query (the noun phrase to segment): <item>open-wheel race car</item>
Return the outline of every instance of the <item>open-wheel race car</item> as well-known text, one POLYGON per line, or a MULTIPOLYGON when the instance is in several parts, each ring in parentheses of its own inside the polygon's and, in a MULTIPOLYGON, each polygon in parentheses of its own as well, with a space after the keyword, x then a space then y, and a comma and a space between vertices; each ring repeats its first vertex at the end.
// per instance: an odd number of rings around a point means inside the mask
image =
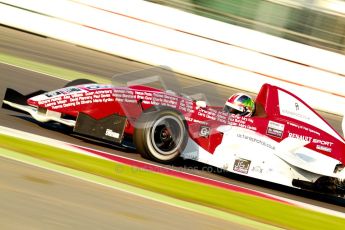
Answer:
POLYGON ((187 95, 168 90, 164 90, 145 85, 146 80, 156 76, 138 71, 130 75, 145 75, 144 79, 125 86, 116 86, 116 84, 100 84, 81 79, 70 82, 63 88, 48 92, 39 91, 25 96, 12 89, 7 89, 3 103, 3 107, 22 111, 28 113, 39 122, 56 122, 71 127, 78 134, 128 147, 135 147, 142 157, 162 163, 171 163, 179 158, 190 159, 235 173, 292 187, 305 189, 340 196, 345 195, 345 140, 327 122, 302 100, 293 94, 281 88, 268 84, 263 85, 255 100, 256 109, 252 117, 243 117, 225 112, 221 106, 210 106, 204 101, 197 100, 187 95))

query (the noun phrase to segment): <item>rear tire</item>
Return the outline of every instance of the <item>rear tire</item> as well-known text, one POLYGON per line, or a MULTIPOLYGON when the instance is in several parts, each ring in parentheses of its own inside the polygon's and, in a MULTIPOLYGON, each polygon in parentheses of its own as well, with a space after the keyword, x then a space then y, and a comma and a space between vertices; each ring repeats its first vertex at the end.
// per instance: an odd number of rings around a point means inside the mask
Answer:
POLYGON ((134 134, 134 143, 137 150, 143 158, 144 158, 167 164, 176 161, 185 148, 188 140, 188 134, 186 122, 181 113, 169 107, 163 106, 158 107, 154 106, 142 113, 136 123, 134 134))
POLYGON ((76 79, 74 80, 69 82, 64 86, 67 87, 80 85, 87 84, 93 84, 97 83, 93 81, 88 79, 76 79))

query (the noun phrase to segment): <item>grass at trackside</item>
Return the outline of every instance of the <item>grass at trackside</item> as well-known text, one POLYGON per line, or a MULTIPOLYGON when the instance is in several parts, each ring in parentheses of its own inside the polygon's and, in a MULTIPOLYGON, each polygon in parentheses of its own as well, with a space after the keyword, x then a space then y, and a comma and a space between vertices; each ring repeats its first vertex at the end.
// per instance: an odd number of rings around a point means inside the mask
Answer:
POLYGON ((27 69, 56 77, 70 81, 75 79, 84 78, 92 80, 99 83, 110 83, 110 81, 106 79, 99 76, 94 75, 76 71, 43 63, 25 59, 2 53, 0 53, 0 63, 4 63, 21 67, 27 69))
POLYGON ((342 229, 345 225, 345 220, 340 218, 319 213, 287 205, 264 199, 241 194, 218 188, 176 178, 135 168, 110 161, 79 154, 45 145, 32 142, 3 135, 0 135, 0 147, 11 150, 43 160, 67 167, 101 176, 121 182, 173 197, 179 199, 195 203, 222 210, 262 222, 285 228, 294 229, 342 229))

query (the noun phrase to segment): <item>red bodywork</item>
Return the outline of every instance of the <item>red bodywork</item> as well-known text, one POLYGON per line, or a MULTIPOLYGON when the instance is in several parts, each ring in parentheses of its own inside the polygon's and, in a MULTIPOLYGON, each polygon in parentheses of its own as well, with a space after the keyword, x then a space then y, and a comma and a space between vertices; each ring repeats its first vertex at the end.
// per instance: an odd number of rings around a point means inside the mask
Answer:
POLYGON ((256 111, 253 117, 249 118, 235 116, 223 112, 221 107, 206 106, 198 108, 196 102, 186 97, 145 86, 116 87, 108 85, 91 84, 65 88, 31 98, 26 102, 30 105, 44 108, 77 118, 79 112, 85 113, 95 119, 100 119, 115 114, 127 117, 127 123, 124 131, 128 136, 133 134, 136 120, 143 111, 153 106, 163 105, 175 108, 182 113, 187 122, 190 137, 203 148, 212 154, 222 140, 222 133, 216 130, 219 126, 224 125, 243 127, 269 137, 279 142, 288 137, 298 138, 309 141, 306 147, 331 157, 345 163, 345 148, 344 139, 322 118, 298 97, 278 87, 267 84, 263 85, 256 99, 256 111), (278 93, 283 94, 285 98, 294 97, 295 110, 283 108, 292 108, 286 99, 283 104, 278 93), (272 129, 272 124, 280 127, 272 129), (300 112, 300 107, 307 113, 300 112), (285 111, 285 116, 280 112, 285 111), (322 125, 316 128, 316 124, 322 125))

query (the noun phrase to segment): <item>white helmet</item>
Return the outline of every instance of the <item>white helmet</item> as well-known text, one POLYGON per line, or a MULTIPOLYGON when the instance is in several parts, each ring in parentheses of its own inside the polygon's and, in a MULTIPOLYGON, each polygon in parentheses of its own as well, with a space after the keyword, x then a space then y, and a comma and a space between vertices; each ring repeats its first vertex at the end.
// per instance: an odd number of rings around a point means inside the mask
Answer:
POLYGON ((253 115, 255 110, 255 103, 252 98, 248 95, 240 93, 239 93, 232 95, 226 102, 224 107, 224 111, 233 114, 242 116, 249 117, 253 115))

